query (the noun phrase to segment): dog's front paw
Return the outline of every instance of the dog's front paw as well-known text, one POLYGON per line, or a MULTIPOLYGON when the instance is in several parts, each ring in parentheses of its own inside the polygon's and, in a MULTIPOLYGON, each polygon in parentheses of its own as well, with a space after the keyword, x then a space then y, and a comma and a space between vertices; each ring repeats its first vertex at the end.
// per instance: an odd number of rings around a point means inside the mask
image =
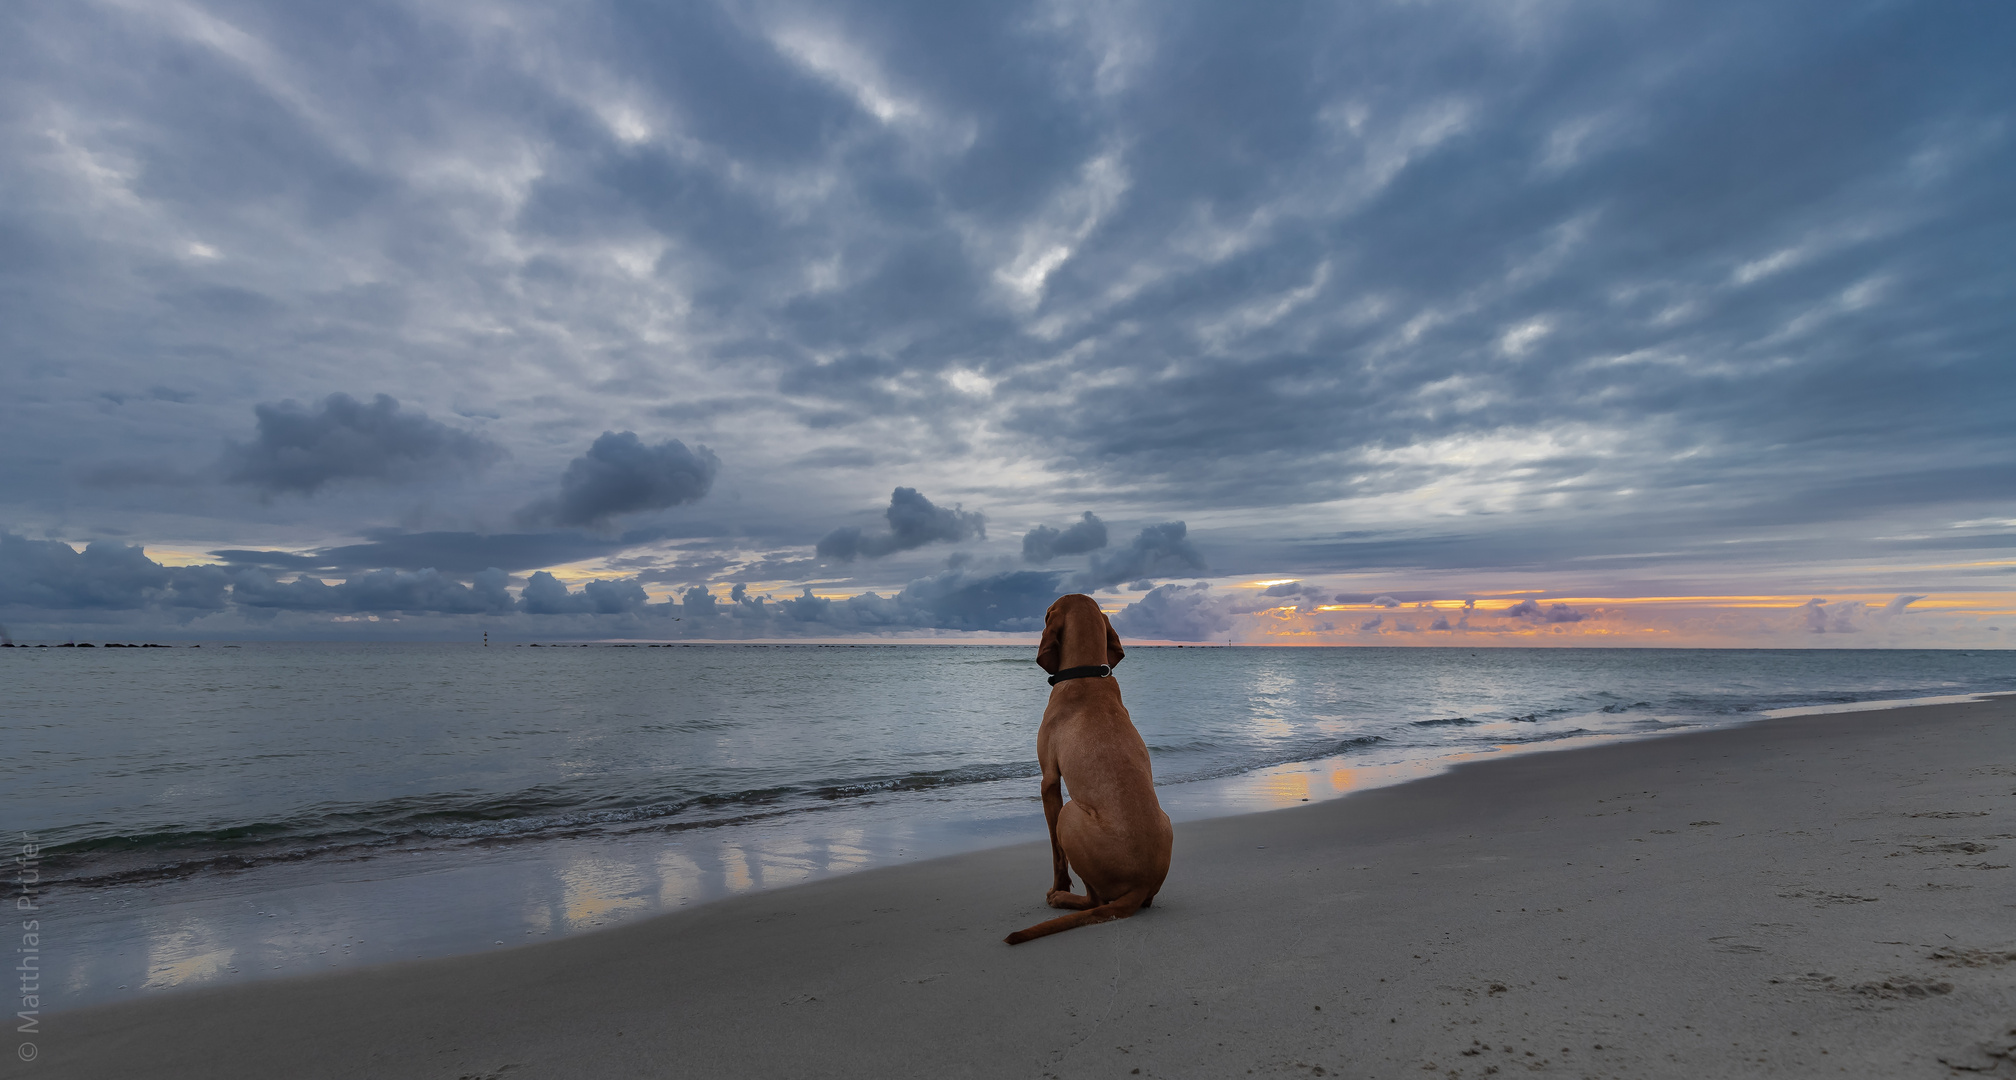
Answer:
POLYGON ((1050 907, 1068 910, 1081 910, 1090 905, 1087 898, 1070 892, 1066 889, 1052 889, 1046 894, 1046 902, 1050 907))

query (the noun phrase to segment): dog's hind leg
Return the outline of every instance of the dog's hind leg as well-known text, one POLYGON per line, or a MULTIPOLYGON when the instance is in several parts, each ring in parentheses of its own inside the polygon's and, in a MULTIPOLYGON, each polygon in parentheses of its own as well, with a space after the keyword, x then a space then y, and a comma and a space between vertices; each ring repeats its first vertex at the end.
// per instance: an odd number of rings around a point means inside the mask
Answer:
POLYGON ((1084 895, 1075 894, 1062 890, 1052 890, 1046 897, 1046 902, 1050 907, 1068 910, 1086 910, 1100 906, 1102 900, 1088 887, 1088 893, 1084 895))

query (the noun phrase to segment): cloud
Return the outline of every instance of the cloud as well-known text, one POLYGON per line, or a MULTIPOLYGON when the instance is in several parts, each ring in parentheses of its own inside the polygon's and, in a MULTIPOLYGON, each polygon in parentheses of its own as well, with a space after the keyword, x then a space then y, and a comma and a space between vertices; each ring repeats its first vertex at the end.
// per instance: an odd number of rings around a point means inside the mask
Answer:
POLYGON ((288 493, 311 495, 332 482, 344 480, 409 481, 445 471, 486 467, 503 455, 501 449, 484 438, 435 421, 420 413, 402 411, 397 399, 380 393, 368 405, 339 392, 326 397, 312 410, 290 400, 256 405, 257 433, 252 443, 229 442, 222 460, 225 481, 254 487, 267 497, 288 493))
POLYGON ((1023 536, 1022 557, 1031 563, 1043 563, 1057 557, 1088 553, 1105 547, 1109 541, 1106 524, 1091 512, 1086 510, 1080 520, 1061 531, 1052 527, 1040 525, 1023 536))
POLYGON ((1256 592, 1225 598, 1226 610, 1234 615, 1281 609, 1283 600, 1299 600, 1294 609, 1304 612, 1311 611, 1329 600, 1327 591, 1313 584, 1297 581, 1279 582, 1256 592))
POLYGON ((1188 574, 1202 574, 1207 568, 1204 558, 1187 538, 1185 522, 1176 521, 1149 526, 1142 529, 1128 546, 1110 553, 1093 555, 1086 570, 1072 578, 1072 588, 1086 592, 1126 582, 1188 574))
POLYGON ((560 496, 540 500, 519 511, 520 524, 604 527, 616 516, 665 508, 700 499, 710 491, 721 463, 716 455, 704 445, 690 449, 676 438, 648 447, 632 431, 602 433, 585 454, 572 460, 562 478, 560 496))
POLYGON ((232 576, 232 601, 246 608, 337 613, 363 612, 367 613, 396 612, 462 614, 501 614, 516 610, 517 604, 507 590, 509 578, 502 570, 492 569, 476 574, 467 586, 435 571, 378 570, 352 576, 337 585, 329 585, 312 576, 281 583, 257 568, 238 571, 232 576))
MULTIPOLYGON (((341 422, 366 455, 241 429, 256 404, 337 385, 386 390, 525 457, 660 420, 734 464, 705 502, 721 537, 768 537, 762 581, 814 581, 781 547, 854 523, 828 550, 859 563, 898 532, 844 513, 889 489, 858 486, 868 465, 957 480, 1000 521, 1056 505, 1123 506, 1141 522, 1196 520, 1189 537, 1227 575, 1380 581, 1391 595, 1496 595, 1540 580, 1583 596, 1619 582, 1758 580, 1787 595, 1839 588, 1884 597, 2003 572, 1963 553, 2008 543, 2007 526, 1945 527, 2007 513, 2016 463, 2002 404, 2016 398, 2006 178, 2016 170, 2006 18, 1991 5, 1640 3, 1592 19, 1583 5, 1345 4, 1252 12, 1209 5, 966 5, 904 19, 842 2, 809 24, 768 6, 584 4, 570 15, 521 6, 495 20, 384 6, 365 32, 304 7, 207 5, 201 18, 107 18, 95 5, 31 4, 0 34, 0 87, 34 116, 0 127, 0 307, 10 391, 0 403, 0 518, 27 535, 128 536, 179 549, 296 547, 318 566, 262 555, 269 569, 538 570, 537 540, 497 538, 432 555, 421 538, 477 531, 544 494, 523 531, 620 526, 649 501, 562 488, 456 454, 408 456, 341 422), (215 455, 220 431, 247 442, 225 461, 242 491, 317 498, 256 508, 176 471, 215 455), (466 482, 395 497, 381 483, 467 469, 466 482), (352 539, 397 523, 416 540, 352 539)), ((975 552, 967 571, 1017 555, 1011 536, 975 552)), ((1107 568, 1104 581, 1150 587, 1158 568, 1107 568)))
POLYGON ((1581 612, 1564 603, 1556 603, 1544 609, 1531 598, 1522 600, 1501 612, 1503 616, 1522 619, 1545 624, 1577 623, 1591 617, 1590 613, 1581 612))
POLYGON ((1910 604, 1927 598, 1923 595, 1905 594, 1898 594, 1885 604, 1880 610, 1875 613, 1879 618, 1888 619, 1903 613, 1910 604))
POLYGON ((1288 581, 1274 584, 1261 591, 1261 596, 1271 598, 1305 597, 1320 598, 1325 593, 1316 586, 1298 581, 1288 581))
POLYGON ((948 629, 1040 632, 1047 606, 1061 593, 1058 574, 1038 571, 1017 571, 991 575, 974 575, 957 569, 910 582, 896 598, 897 603, 921 614, 925 625, 948 629))
POLYGON ((61 541, 31 539, 0 530, 0 604, 49 609, 132 609, 159 607, 204 611, 221 610, 229 578, 221 569, 208 566, 166 567, 148 558, 141 547, 106 541, 92 541, 81 552, 61 541))
POLYGON ((912 581, 896 594, 885 597, 873 591, 841 599, 818 597, 805 585, 799 595, 763 608, 737 586, 730 599, 741 606, 736 615, 769 615, 772 633, 851 632, 927 628, 961 631, 1040 632, 1047 606, 1059 593, 1059 574, 1039 571, 1017 571, 982 576, 955 569, 912 581))
POLYGON ((639 610, 648 602, 648 597, 640 584, 633 579, 593 580, 586 582, 580 592, 570 592, 566 586, 545 570, 532 574, 520 597, 523 610, 530 614, 618 614, 639 610))
POLYGON ((682 609, 691 617, 698 619, 710 618, 720 610, 717 600, 706 587, 695 585, 682 592, 680 601, 682 609))
POLYGON ((208 553, 228 563, 297 571, 371 569, 434 569, 462 576, 493 567, 516 572, 604 556, 657 539, 663 534, 650 530, 635 530, 613 538, 570 532, 483 534, 468 532, 407 532, 396 529, 366 529, 367 543, 335 546, 303 553, 270 550, 218 549, 208 553))
MULTIPOLYGON (((786 626, 797 631, 846 632, 912 629, 1034 633, 1040 631, 1047 606, 1063 592, 1062 574, 1050 571, 1016 571, 981 573, 955 568, 909 581, 899 592, 886 596, 873 591, 841 599, 816 597, 808 586, 801 589, 800 595, 771 605, 770 611, 787 617, 786 626)), ((734 601, 744 587, 737 585, 730 598, 734 601)))
POLYGON ((920 547, 933 542, 958 542, 985 537, 984 515, 957 506, 949 508, 937 506, 914 488, 898 487, 893 492, 885 516, 889 524, 888 532, 868 533, 858 527, 842 527, 832 531, 818 541, 815 552, 822 558, 850 562, 862 557, 875 558, 920 547))
POLYGON ((1368 604, 1384 608, 1397 607, 1407 603, 1420 603, 1437 599, 1441 594, 1422 591, 1396 591, 1392 593, 1337 593, 1329 599, 1330 603, 1354 605, 1368 604))
POLYGON ((1117 631, 1126 636, 1155 640, 1199 641, 1216 637, 1232 627, 1229 598, 1213 595, 1208 585, 1181 586, 1172 584, 1157 587, 1113 616, 1112 621, 1117 631))
POLYGON ((1829 601, 1819 598, 1812 598, 1797 609, 1803 617, 1805 629, 1810 633, 1819 634, 1831 633, 1840 634, 1859 632, 1858 619, 1866 610, 1866 606, 1857 600, 1829 605, 1829 601))

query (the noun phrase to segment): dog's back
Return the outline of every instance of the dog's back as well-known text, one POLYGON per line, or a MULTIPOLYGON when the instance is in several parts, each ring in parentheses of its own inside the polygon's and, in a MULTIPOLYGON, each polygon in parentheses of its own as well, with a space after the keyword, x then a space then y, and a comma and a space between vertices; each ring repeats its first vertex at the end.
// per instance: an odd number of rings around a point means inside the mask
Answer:
MULTIPOLYGON (((1039 759, 1044 755, 1044 731, 1072 802, 1113 830, 1147 840, 1169 832, 1169 822, 1155 794, 1149 751, 1122 701, 1117 680, 1110 678, 1063 683, 1054 689, 1039 734, 1039 759)), ((1161 849, 1161 873, 1166 875, 1168 843, 1166 837, 1158 844, 1143 844, 1129 849, 1130 860, 1161 849)))

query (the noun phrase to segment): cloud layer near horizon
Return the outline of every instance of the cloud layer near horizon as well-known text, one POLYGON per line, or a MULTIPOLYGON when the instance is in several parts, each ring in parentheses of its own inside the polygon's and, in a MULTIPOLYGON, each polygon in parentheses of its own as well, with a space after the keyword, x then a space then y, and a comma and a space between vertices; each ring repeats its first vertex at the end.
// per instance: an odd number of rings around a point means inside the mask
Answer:
MULTIPOLYGON (((1352 636, 1458 616, 1316 615, 1318 594, 1386 595, 1399 604, 1525 590, 1557 596, 2005 593, 2016 522, 2016 441, 2010 438, 2016 242, 2016 14, 1992 5, 1655 3, 1195 4, 808 5, 724 2, 664 8, 368 3, 337 8, 195 0, 140 6, 34 0, 0 15, 0 357, 11 392, 0 404, 0 528, 132 575, 124 593, 36 548, 0 620, 54 621, 138 588, 160 610, 339 612, 347 597, 399 596, 446 617, 540 618, 629 618, 640 602, 584 583, 629 581, 656 607, 696 587, 902 598, 912 626, 1004 626, 1036 580, 1129 600, 1135 625, 1210 636, 1263 618, 1234 583, 1295 578, 1294 617, 1352 636)), ((1608 624, 1570 603, 1496 620, 1592 635, 1608 624)))

